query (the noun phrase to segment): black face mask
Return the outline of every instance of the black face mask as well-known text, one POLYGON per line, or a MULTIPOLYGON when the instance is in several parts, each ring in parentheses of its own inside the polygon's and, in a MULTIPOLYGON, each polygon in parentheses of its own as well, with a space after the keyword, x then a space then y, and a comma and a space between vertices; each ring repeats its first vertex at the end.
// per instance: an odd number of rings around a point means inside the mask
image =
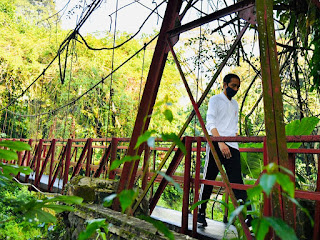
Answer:
POLYGON ((229 87, 227 87, 226 90, 227 97, 230 99, 237 93, 237 91, 229 87))

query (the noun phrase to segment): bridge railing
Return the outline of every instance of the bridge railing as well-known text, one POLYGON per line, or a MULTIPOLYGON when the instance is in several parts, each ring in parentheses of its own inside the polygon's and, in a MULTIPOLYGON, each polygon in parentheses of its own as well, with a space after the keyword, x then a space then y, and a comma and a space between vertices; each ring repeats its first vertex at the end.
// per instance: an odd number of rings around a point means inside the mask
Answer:
MULTIPOLYGON (((188 218, 190 203, 189 204, 191 183, 195 193, 193 197, 195 203, 199 201, 199 192, 200 184, 206 184, 208 185, 224 187, 226 184, 220 181, 216 181, 201 179, 200 176, 201 157, 200 153, 204 151, 204 150, 201 144, 206 142, 206 139, 202 137, 186 137, 185 142, 187 153, 184 164, 185 167, 183 179, 183 201, 181 227, 181 233, 188 233, 188 218), (194 150, 193 144, 196 144, 196 159, 195 174, 191 175, 192 156, 191 155, 194 150)), ((314 200, 316 201, 315 209, 314 230, 313 239, 319 239, 320 219, 320 174, 319 172, 320 164, 318 160, 317 173, 317 185, 315 191, 299 190, 295 190, 295 198, 301 199, 314 200)), ((266 146, 264 137, 212 137, 212 141, 244 142, 242 143, 253 142, 263 142, 263 148, 240 148, 240 152, 259 152, 263 153, 263 161, 265 166, 269 163, 266 154, 266 146)), ((310 149, 301 148, 297 149, 288 149, 288 163, 289 169, 293 172, 294 176, 291 177, 293 182, 295 182, 296 159, 296 155, 301 153, 308 154, 317 154, 319 159, 320 153, 320 149, 310 149)), ((287 142, 320 142, 320 136, 287 136, 287 142)), ((269 198, 267 198, 264 205, 264 216, 271 216, 271 203, 269 198)), ((197 213, 198 209, 196 208, 193 213, 193 226, 192 235, 197 236, 197 213)), ((150 204, 150 210, 152 211, 164 188, 163 187, 158 191, 157 191, 150 204)), ((252 187, 252 185, 240 184, 231 183, 231 188, 236 189, 245 190, 252 187)), ((180 176, 176 177, 170 172, 167 171, 167 174, 177 180, 182 180, 180 176)), ((180 164, 181 159, 177 158, 170 164, 175 165, 180 164)), ((294 215, 294 219, 296 219, 296 211, 294 208, 290 213, 294 215)), ((163 179, 159 186, 165 185, 167 181, 163 179)), ((281 211, 286 211, 283 207, 281 211)))
MULTIPOLYGON (((122 158, 125 154, 129 144, 130 138, 104 138, 90 139, 74 139, 62 140, 54 139, 50 140, 46 139, 35 140, 17 139, 7 139, 10 140, 28 142, 32 147, 32 151, 18 152, 18 164, 24 166, 30 166, 34 171, 33 176, 24 176, 20 180, 32 182, 35 186, 47 191, 62 191, 68 181, 74 176, 81 175, 114 179, 121 174, 121 168, 111 171, 109 170, 111 164, 114 160, 122 158), (47 181, 42 187, 40 179, 46 174, 48 177, 47 181)), ((174 153, 169 162, 166 166, 165 173, 183 186, 183 199, 181 231, 187 234, 189 206, 190 188, 194 188, 194 202, 198 201, 198 195, 200 184, 206 184, 216 186, 225 186, 223 182, 201 179, 200 164, 204 154, 206 141, 205 137, 183 137, 187 151, 186 157, 175 147, 174 153), (192 159, 192 155, 196 155, 195 166, 195 171, 191 171, 192 159), (185 172, 178 174, 176 171, 179 166, 185 172)), ((157 164, 164 153, 169 150, 170 143, 157 140, 157 146, 150 148, 145 144, 142 156, 143 160, 140 164, 141 170, 139 170, 136 177, 141 179, 142 188, 145 189, 154 172, 157 168, 157 164), (166 145, 160 146, 161 143, 166 145)), ((317 181, 316 191, 295 190, 295 198, 312 200, 316 200, 315 214, 314 239, 319 239, 320 225, 320 189, 319 162, 318 160, 317 181)), ((263 148, 240 148, 240 152, 259 152, 263 153, 264 166, 269 163, 266 154, 266 147, 264 137, 220 137, 211 139, 214 141, 243 142, 241 143, 255 142, 264 143, 263 148)), ((150 212, 152 212, 165 188, 169 182, 159 174, 155 180, 159 185, 155 192, 151 189, 150 212)), ((288 149, 288 165, 290 170, 295 174, 295 165, 296 155, 301 153, 312 154, 317 154, 320 158, 320 149, 288 149)), ((315 136, 287 136, 287 142, 320 142, 320 135, 315 136)), ((266 199, 264 213, 266 216, 271 215, 270 203, 270 199, 266 199)), ((231 188, 246 190, 253 185, 231 184, 231 188)), ((192 235, 196 236, 196 214, 193 214, 193 226, 192 235)), ((292 214, 296 215, 295 208, 292 214)), ((18 173, 18 178, 21 177, 18 173)), ((197 209, 193 211, 196 213, 197 209)))

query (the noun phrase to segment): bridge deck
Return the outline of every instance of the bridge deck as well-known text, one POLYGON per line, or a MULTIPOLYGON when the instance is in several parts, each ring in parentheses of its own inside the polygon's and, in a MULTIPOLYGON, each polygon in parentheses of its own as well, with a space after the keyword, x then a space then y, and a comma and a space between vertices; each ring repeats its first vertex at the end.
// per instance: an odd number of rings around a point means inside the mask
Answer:
MULTIPOLYGON (((199 235, 199 239, 211 239, 218 240, 223 239, 224 233, 227 225, 222 222, 216 221, 209 219, 207 219, 208 226, 204 228, 200 228, 198 227, 197 231, 199 235)), ((179 228, 181 227, 181 223, 182 213, 178 211, 173 210, 162 207, 157 206, 152 213, 151 217, 157 220, 168 223, 168 224, 179 228)), ((225 240, 226 239, 231 239, 237 237, 237 231, 236 229, 232 224, 227 232, 225 240)), ((192 214, 189 214, 188 224, 189 223, 188 229, 192 231, 192 214)))
MULTIPOLYGON (((48 187, 49 177, 48 175, 42 175, 39 185, 40 185, 40 189, 44 191, 48 191, 48 187)), ((61 192, 63 184, 63 180, 57 178, 54 183, 53 185, 52 192, 61 192)), ((33 183, 35 179, 35 175, 34 174, 30 174, 32 175, 29 175, 29 182, 33 183)), ((25 181, 25 174, 20 173, 20 178, 18 178, 22 181, 25 181)))

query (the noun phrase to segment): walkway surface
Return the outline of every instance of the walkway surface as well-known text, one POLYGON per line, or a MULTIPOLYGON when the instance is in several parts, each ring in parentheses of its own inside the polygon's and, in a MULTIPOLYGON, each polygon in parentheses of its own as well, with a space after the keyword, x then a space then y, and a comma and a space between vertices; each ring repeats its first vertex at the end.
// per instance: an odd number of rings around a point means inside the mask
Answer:
MULTIPOLYGON (((47 191, 48 189, 49 176, 47 175, 42 175, 42 176, 40 180, 40 189, 44 191, 47 191)), ((61 192, 63 184, 63 180, 57 178, 54 183, 53 185, 52 192, 61 192)), ((33 183, 35 179, 35 174, 31 174, 30 176, 29 174, 29 180, 33 183)), ((24 181, 25 179, 25 174, 21 173, 20 176, 19 180, 24 181)))
MULTIPOLYGON (((199 227, 198 226, 197 231, 199 235, 199 239, 211 239, 218 240, 223 239, 224 234, 226 229, 226 224, 222 222, 216 221, 210 219, 206 219, 208 224, 208 226, 204 228, 199 227)), ((182 213, 178 211, 169 209, 162 207, 156 206, 151 216, 153 218, 177 227, 181 227, 181 223, 182 213)), ((232 225, 231 225, 226 234, 225 239, 231 239, 237 237, 237 232, 236 228, 232 225)), ((188 229, 192 231, 192 223, 193 219, 192 218, 193 214, 189 214, 188 225, 188 229)))

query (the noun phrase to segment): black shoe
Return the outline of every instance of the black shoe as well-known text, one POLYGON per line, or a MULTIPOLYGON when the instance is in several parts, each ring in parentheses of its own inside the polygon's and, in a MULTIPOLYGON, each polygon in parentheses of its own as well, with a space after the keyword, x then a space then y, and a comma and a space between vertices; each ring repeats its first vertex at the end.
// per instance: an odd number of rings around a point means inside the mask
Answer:
POLYGON ((206 213, 198 213, 197 220, 197 222, 202 224, 202 227, 206 227, 207 225, 205 214, 206 213))
POLYGON ((246 225, 249 227, 251 227, 251 223, 253 219, 251 215, 247 215, 247 216, 245 220, 246 225))

